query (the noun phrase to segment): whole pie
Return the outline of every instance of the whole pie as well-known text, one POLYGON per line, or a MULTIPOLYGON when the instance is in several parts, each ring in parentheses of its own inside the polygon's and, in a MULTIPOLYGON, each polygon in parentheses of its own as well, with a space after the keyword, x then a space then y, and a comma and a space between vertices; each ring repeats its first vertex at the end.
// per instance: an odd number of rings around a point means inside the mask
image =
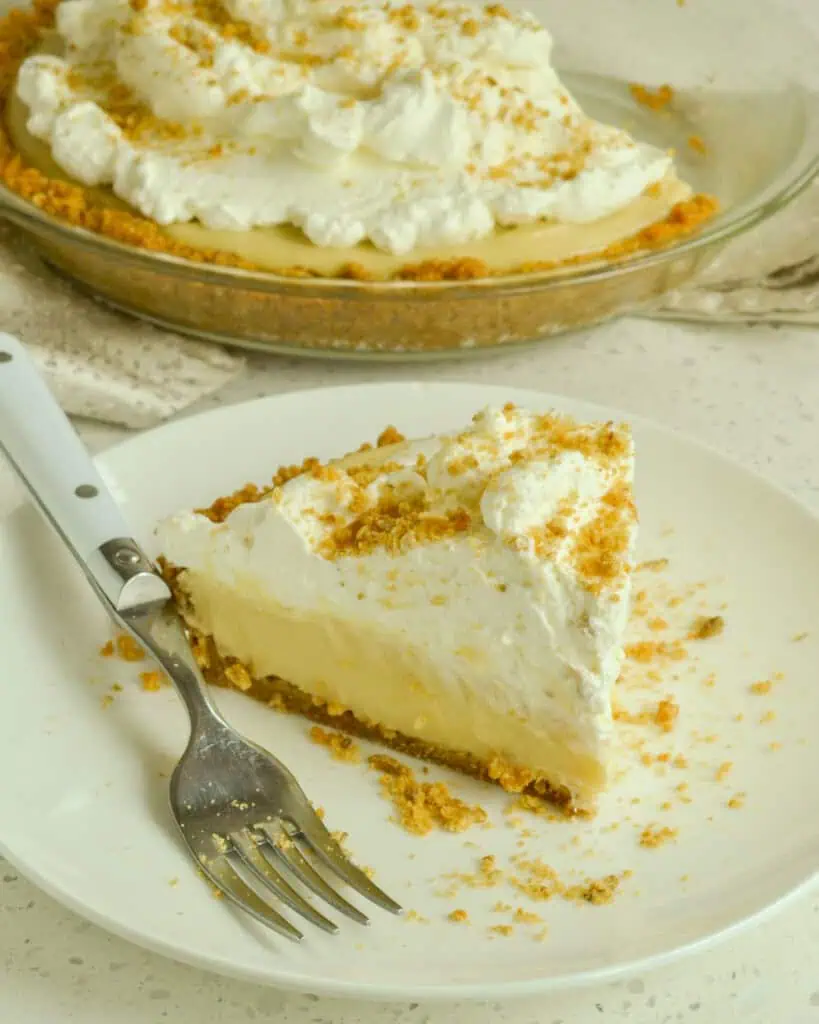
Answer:
POLYGON ((632 491, 633 445, 628 427, 605 423, 581 423, 557 414, 536 414, 511 406, 483 411, 461 432, 409 442, 391 428, 372 446, 329 464, 313 459, 278 471, 270 487, 248 486, 202 510, 183 511, 159 525, 158 546, 206 678, 267 703, 487 780, 577 808, 590 806, 605 784, 612 727, 612 692, 620 670, 630 597, 630 573, 637 523, 632 491))
POLYGON ((494 4, 301 0, 42 0, 30 11, 9 14, 0 27, 0 65, 6 117, 0 148, 0 176, 6 185, 53 216, 131 244, 195 260, 294 275, 372 279, 465 279, 551 269, 562 265, 621 258, 691 233, 717 209, 713 198, 695 194, 676 174, 672 155, 585 115, 551 67, 551 36, 532 15, 494 4))

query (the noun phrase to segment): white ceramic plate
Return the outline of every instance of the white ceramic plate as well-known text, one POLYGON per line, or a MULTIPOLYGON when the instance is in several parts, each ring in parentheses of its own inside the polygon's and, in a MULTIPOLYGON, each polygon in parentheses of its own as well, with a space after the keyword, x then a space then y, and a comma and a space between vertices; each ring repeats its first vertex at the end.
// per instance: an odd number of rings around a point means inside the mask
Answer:
MULTIPOLYGON (((528 814, 525 836, 503 815, 510 799, 500 791, 432 769, 430 778, 446 778, 455 792, 488 808, 494 828, 412 837, 394 825, 374 774, 361 765, 340 764, 307 740, 303 721, 276 714, 236 694, 219 694, 219 702, 235 725, 288 762, 333 827, 350 832, 350 846, 386 890, 426 920, 398 920, 375 912, 369 930, 347 923, 335 939, 310 930, 300 948, 260 930, 211 896, 180 847, 166 803, 167 775, 186 741, 186 716, 172 691, 142 692, 133 666, 101 659, 96 652, 110 631, 89 590, 30 507, 18 510, 0 528, 0 843, 9 860, 54 897, 104 927, 182 961, 260 982, 316 992, 380 998, 500 998, 604 979, 656 963, 737 928, 809 882, 819 862, 819 751, 812 741, 818 719, 819 521, 783 492, 705 448, 648 423, 635 421, 642 559, 670 558, 667 572, 642 574, 659 607, 685 592, 683 603, 666 611, 671 637, 701 612, 724 615, 724 635, 689 645, 686 660, 666 663, 651 690, 624 690, 622 699, 633 709, 673 693, 682 708, 677 728, 666 735, 654 726, 623 727, 623 743, 630 737, 646 746, 619 753, 622 771, 593 822, 552 822, 528 814), (470 872, 485 852, 504 865, 515 852, 550 863, 566 881, 632 870, 616 900, 606 907, 554 900, 536 905, 512 889, 465 890, 453 899, 436 895, 445 872, 470 872), (498 900, 542 915, 550 936, 535 941, 543 926, 516 925, 508 938, 488 930, 510 918, 491 909, 498 900), (676 839, 656 849, 643 848, 638 837, 648 824, 680 830, 676 839), (645 753, 686 753, 689 768, 640 764, 645 753), (749 684, 782 673, 765 695, 752 694, 749 684), (458 906, 469 910, 471 924, 453 924, 446 915, 458 906), (722 782, 715 777, 722 761, 734 764, 722 782), (741 809, 726 806, 738 793, 746 793, 741 809)), ((583 417, 617 417, 612 411, 526 391, 450 384, 395 384, 325 390, 276 397, 179 422, 129 441, 100 460, 137 533, 147 536, 156 519, 181 507, 200 504, 251 479, 266 480, 278 464, 350 450, 391 422, 410 435, 457 427, 483 405, 511 401, 536 409, 558 408, 583 417)))

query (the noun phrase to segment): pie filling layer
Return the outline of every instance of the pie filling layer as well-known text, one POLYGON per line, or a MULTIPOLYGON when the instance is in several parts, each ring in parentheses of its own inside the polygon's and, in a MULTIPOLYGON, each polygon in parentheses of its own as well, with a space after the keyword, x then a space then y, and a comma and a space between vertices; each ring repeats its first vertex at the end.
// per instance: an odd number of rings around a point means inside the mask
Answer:
POLYGON ((541 793, 563 803, 588 804, 605 783, 605 765, 594 755, 579 753, 577 739, 568 737, 564 724, 557 725, 547 714, 541 721, 511 712, 500 714, 470 690, 455 691, 443 682, 423 647, 410 645, 404 636, 389 636, 327 616, 294 615, 291 610, 235 595, 235 591, 212 584, 197 573, 187 572, 180 589, 187 620, 202 637, 218 637, 214 651, 219 660, 214 681, 249 693, 253 696, 403 749, 413 740, 410 752, 499 782, 508 790, 541 793), (237 660, 248 674, 229 668, 237 660), (276 688, 277 679, 287 680, 292 686, 276 688))

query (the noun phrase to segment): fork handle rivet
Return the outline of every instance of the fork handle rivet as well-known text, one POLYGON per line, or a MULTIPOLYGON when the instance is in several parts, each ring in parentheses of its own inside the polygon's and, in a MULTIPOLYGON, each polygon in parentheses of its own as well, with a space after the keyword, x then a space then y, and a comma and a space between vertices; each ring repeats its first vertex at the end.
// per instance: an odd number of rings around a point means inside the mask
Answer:
POLYGON ((125 549, 121 549, 116 552, 114 556, 114 560, 119 566, 126 567, 132 566, 137 564, 141 561, 139 554, 131 550, 125 549))

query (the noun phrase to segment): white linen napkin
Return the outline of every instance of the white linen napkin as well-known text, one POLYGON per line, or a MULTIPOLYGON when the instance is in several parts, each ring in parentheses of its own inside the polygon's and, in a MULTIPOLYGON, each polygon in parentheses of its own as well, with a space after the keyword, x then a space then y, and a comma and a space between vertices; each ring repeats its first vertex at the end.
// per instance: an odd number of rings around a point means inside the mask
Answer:
POLYGON ((0 222, 0 330, 19 336, 27 345, 63 408, 71 414, 137 429, 151 427, 223 386, 241 371, 245 361, 213 344, 189 340, 105 308, 45 267, 22 236, 12 227, 0 222))

